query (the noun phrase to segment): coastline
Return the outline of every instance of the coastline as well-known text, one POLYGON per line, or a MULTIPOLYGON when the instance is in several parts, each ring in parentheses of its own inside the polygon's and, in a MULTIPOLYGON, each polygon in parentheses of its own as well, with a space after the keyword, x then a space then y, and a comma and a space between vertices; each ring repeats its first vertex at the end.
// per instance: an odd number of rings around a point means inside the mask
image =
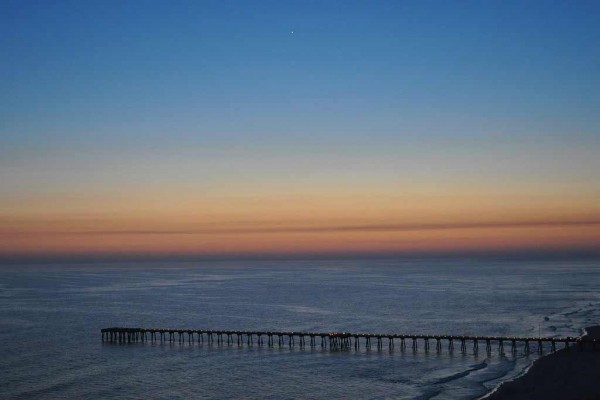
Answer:
MULTIPOLYGON (((493 391, 481 398, 486 400, 527 399, 533 400, 537 399, 558 400, 562 399, 583 400, 600 399, 600 349, 596 351, 589 349, 580 350, 573 348, 568 350, 564 349, 540 358, 533 363, 526 372, 514 380, 503 383, 493 391)), ((585 329, 586 333, 584 337, 591 339, 600 339, 600 326, 593 326, 585 329)))

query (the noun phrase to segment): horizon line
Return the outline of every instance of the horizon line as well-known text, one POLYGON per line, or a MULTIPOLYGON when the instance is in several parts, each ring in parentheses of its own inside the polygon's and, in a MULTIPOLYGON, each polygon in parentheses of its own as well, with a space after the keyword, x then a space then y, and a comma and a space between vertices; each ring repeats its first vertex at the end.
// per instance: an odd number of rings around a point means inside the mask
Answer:
POLYGON ((576 247, 559 249, 534 249, 493 250, 421 251, 389 251, 373 252, 365 251, 284 253, 214 253, 210 254, 194 253, 142 253, 138 252, 108 253, 91 252, 87 253, 21 254, 0 254, 0 265, 52 263, 63 264, 79 263, 124 262, 188 262, 235 261, 290 261, 365 260, 382 259, 415 260, 419 259, 428 260, 437 260, 441 259, 456 260, 461 259, 507 261, 556 261, 579 260, 600 260, 600 248, 592 247, 576 247))

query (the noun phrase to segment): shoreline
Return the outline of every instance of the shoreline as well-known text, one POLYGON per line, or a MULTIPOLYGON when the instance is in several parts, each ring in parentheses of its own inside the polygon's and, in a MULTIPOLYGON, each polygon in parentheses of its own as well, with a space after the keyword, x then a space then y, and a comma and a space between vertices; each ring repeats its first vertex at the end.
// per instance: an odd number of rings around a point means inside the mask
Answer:
MULTIPOLYGON (((502 383, 491 392, 479 399, 483 400, 531 399, 529 400, 542 399, 555 400, 565 399, 580 400, 600 399, 600 350, 570 348, 572 349, 562 349, 538 359, 522 374, 513 380, 502 383)), ((600 339, 600 326, 585 327, 585 338, 592 339, 600 339)))

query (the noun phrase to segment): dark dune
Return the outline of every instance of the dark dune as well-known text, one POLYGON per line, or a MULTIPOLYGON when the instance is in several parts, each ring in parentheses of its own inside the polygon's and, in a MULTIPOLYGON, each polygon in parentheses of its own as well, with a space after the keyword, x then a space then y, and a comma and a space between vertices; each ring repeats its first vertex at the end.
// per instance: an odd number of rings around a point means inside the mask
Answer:
MULTIPOLYGON (((525 399, 530 400, 542 399, 549 400, 600 400, 600 349, 594 351, 589 348, 581 350, 561 350, 537 360, 526 374, 515 380, 503 384, 493 393, 484 399, 489 400, 502 400, 506 399, 517 400, 525 399)), ((600 326, 586 328, 587 333, 586 337, 600 339, 600 326)))

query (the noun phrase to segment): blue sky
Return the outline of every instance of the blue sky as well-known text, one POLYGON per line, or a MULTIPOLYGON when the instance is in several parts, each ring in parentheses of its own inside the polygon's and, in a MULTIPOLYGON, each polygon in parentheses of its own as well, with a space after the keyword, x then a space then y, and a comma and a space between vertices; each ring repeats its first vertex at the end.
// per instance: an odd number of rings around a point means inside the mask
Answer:
POLYGON ((383 138, 411 132, 429 135, 486 135, 484 131, 588 135, 598 132, 598 119, 593 115, 599 106, 598 2, 332 2, 106 2, 38 2, 16 1, 3 3, 2 22, 2 137, 10 142, 79 140, 102 141, 98 136, 166 139, 165 130, 170 136, 273 135, 314 132, 333 137, 364 135, 366 130, 383 138))

